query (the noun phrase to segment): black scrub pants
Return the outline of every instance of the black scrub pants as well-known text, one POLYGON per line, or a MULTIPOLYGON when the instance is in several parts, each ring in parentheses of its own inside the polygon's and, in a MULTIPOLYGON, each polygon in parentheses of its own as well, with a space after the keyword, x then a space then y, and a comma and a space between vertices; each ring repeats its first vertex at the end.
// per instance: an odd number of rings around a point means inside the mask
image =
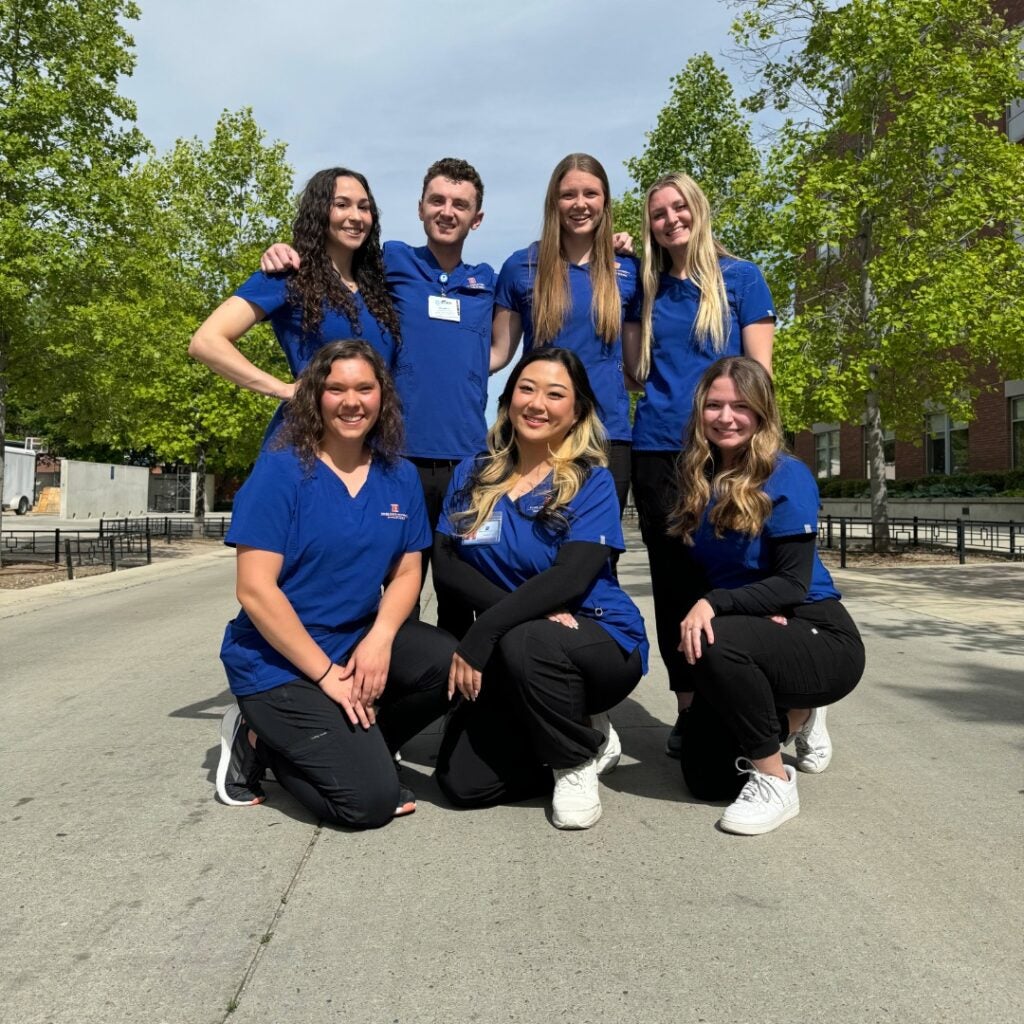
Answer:
POLYGON ((344 711, 313 682, 302 677, 265 691, 237 698, 244 718, 257 737, 256 755, 271 770, 282 787, 323 822, 361 828, 380 827, 391 820, 399 800, 399 783, 392 753, 444 713, 447 707, 447 678, 456 641, 433 627, 411 619, 400 628, 393 643, 387 683, 378 704, 377 723, 368 730, 350 723, 344 711))
MULTIPOLYGON (((436 532, 446 493, 455 468, 461 460, 409 458, 418 471, 423 490, 427 514, 432 531, 436 532)), ((435 576, 434 587, 437 604, 437 626, 460 640, 474 621, 473 611, 456 593, 439 585, 435 576)), ((431 559, 431 547, 423 551, 422 573, 425 582, 431 559)))
POLYGON ((611 709, 632 692, 642 675, 640 650, 627 654, 595 620, 579 617, 577 631, 546 619, 533 620, 513 628, 503 637, 484 670, 480 696, 475 702, 464 701, 450 718, 441 745, 435 777, 446 796, 457 806, 484 806, 550 794, 553 784, 552 768, 573 768, 593 758, 605 737, 585 722, 587 716, 611 709))
POLYGON ((764 616, 720 615, 711 620, 715 639, 712 645, 703 637, 701 657, 688 670, 695 699, 684 726, 683 775, 694 795, 707 799, 729 799, 740 787, 734 767, 735 757, 766 758, 778 752, 788 733, 787 709, 829 706, 847 696, 859 682, 865 666, 864 646, 854 623, 839 600, 833 599, 797 606, 784 626, 764 616))
POLYGON ((676 464, 679 452, 641 451, 632 451, 632 487, 642 536, 647 550, 655 615, 655 624, 658 648, 667 670, 671 690, 686 692, 692 690, 684 657, 677 649, 680 642, 680 624, 695 602, 710 590, 703 572, 680 539, 667 534, 667 520, 677 501, 676 464))

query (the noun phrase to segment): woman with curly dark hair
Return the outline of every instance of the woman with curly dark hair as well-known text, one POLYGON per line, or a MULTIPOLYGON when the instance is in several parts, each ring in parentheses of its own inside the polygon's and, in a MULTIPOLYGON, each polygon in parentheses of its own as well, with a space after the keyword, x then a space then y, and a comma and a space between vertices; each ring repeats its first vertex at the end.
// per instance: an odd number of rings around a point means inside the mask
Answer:
MULTIPOLYGON (((256 367, 236 345, 253 325, 268 318, 295 377, 325 342, 359 336, 377 350, 390 370, 400 338, 399 322, 386 288, 377 208, 366 178, 357 172, 339 166, 315 173, 304 188, 293 227, 293 245, 302 257, 300 268, 291 275, 270 275, 257 271, 208 317, 192 338, 188 353, 228 380, 254 392, 287 401, 292 397, 296 386, 256 367)), ((282 411, 280 406, 268 431, 268 439, 281 423, 282 411)))
POLYGON ((601 817, 598 776, 614 769, 622 748, 606 713, 633 690, 646 670, 647 644, 642 616, 611 573, 610 556, 624 547, 614 481, 608 469, 604 430, 597 416, 595 396, 579 357, 570 350, 544 345, 521 358, 500 397, 496 422, 488 434, 487 451, 460 464, 453 475, 434 546, 436 579, 456 592, 478 614, 452 659, 448 689, 465 699, 447 726, 438 760, 437 779, 444 793, 459 806, 479 806, 552 793, 552 824, 561 829, 587 829, 601 817))
POLYGON ((419 594, 422 555, 432 538, 416 469, 396 454, 402 442, 400 413, 392 382, 379 354, 364 341, 348 340, 324 345, 306 367, 286 408, 284 426, 237 495, 226 543, 237 548, 237 594, 243 610, 227 627, 220 653, 236 703, 224 714, 216 789, 223 803, 239 806, 263 802, 262 777, 268 767, 282 786, 322 821, 358 827, 375 827, 416 808, 411 793, 400 790, 392 753, 445 711, 446 683, 455 641, 435 628, 408 618, 419 594))

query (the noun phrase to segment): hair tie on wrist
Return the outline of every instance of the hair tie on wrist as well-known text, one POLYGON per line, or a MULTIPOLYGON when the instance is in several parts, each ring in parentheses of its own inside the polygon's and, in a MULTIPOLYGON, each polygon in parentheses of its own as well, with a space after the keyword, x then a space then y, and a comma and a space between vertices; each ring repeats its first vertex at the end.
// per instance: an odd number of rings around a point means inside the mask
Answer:
POLYGON ((328 667, 322 675, 318 679, 314 681, 317 685, 323 681, 329 673, 334 666, 333 661, 329 663, 328 667))

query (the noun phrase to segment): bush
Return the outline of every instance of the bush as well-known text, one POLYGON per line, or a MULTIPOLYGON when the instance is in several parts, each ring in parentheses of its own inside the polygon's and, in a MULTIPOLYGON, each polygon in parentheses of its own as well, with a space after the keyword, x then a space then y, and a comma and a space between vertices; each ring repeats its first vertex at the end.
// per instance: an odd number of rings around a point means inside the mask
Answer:
MULTIPOLYGON (((887 489, 889 498, 937 498, 1024 497, 1024 470, 1016 469, 1003 472, 982 472, 952 476, 934 475, 913 479, 889 481, 887 489)), ((821 482, 819 488, 821 497, 866 500, 870 495, 869 483, 865 480, 851 479, 833 479, 821 482)))

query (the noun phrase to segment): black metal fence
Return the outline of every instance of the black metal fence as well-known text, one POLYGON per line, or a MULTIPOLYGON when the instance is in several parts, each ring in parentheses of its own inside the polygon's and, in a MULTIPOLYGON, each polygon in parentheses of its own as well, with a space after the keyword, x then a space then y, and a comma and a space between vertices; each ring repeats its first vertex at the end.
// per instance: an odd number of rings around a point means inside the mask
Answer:
MULTIPOLYGON (((1022 523, 986 521, 959 518, 952 520, 911 517, 889 519, 890 546, 896 550, 912 550, 918 548, 947 548, 955 552, 960 564, 965 564, 969 552, 1002 556, 1012 560, 1024 560, 1024 542, 1022 523)), ((875 526, 869 518, 828 515, 818 523, 819 547, 826 549, 839 549, 841 566, 846 568, 848 551, 877 548, 877 534, 875 526)))
POLYGON ((201 519, 163 517, 100 519, 98 527, 85 529, 56 528, 51 530, 8 529, 0 533, 0 545, 5 561, 33 562, 65 567, 68 579, 74 579, 75 569, 85 566, 108 565, 112 571, 151 563, 153 544, 196 539, 222 539, 230 524, 230 516, 201 519))

